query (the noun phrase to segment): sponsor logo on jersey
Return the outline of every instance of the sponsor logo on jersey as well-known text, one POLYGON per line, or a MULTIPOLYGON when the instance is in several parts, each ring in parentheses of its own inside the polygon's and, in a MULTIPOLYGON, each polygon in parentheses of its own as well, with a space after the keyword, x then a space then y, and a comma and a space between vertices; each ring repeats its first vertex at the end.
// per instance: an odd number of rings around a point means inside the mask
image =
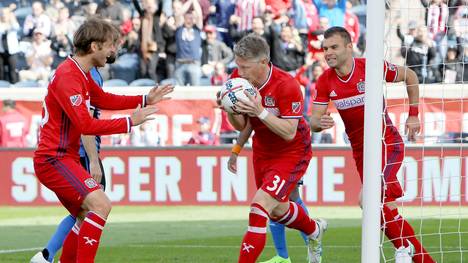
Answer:
POLYGON ((269 96, 265 96, 265 99, 264 100, 265 106, 269 106, 271 107, 275 106, 275 99, 273 97, 269 96))
POLYGON ((299 113, 299 112, 301 108, 301 102, 292 102, 292 112, 295 113, 299 113))
POLYGON ((397 69, 395 65, 391 63, 387 63, 388 69, 392 71, 396 71, 397 69))
POLYGON ((84 181, 84 182, 87 187, 91 189, 97 186, 97 182, 92 178, 89 178, 84 181))
POLYGON ((339 110, 343 110, 355 107, 363 106, 364 104, 364 99, 365 95, 364 94, 360 94, 360 95, 355 96, 333 101, 335 105, 335 107, 339 110))
POLYGON ((364 93, 365 91, 365 82, 363 81, 361 81, 357 83, 357 89, 360 93, 364 93))
POLYGON ((335 91, 334 90, 328 95, 331 97, 336 97, 337 95, 335 91))
POLYGON ((72 105, 74 106, 78 106, 81 105, 81 104, 83 100, 81 94, 78 94, 70 96, 70 100, 72 105))

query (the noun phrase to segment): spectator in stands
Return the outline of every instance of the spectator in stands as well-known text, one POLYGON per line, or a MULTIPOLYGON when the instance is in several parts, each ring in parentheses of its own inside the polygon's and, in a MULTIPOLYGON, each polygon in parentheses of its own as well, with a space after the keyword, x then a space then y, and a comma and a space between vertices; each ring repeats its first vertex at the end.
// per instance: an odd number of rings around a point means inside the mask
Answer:
POLYGON ((314 4, 310 1, 306 0, 293 0, 292 2, 291 17, 293 17, 292 24, 298 31, 301 38, 303 48, 308 46, 308 35, 309 31, 315 31, 319 26, 319 17, 317 9, 314 4))
POLYGON ((141 147, 156 146, 161 145, 161 139, 154 130, 151 129, 151 125, 150 122, 146 122, 138 127, 139 128, 132 129, 132 132, 130 136, 131 144, 133 146, 141 147))
MULTIPOLYGON (((115 0, 103 0, 101 4, 100 4, 95 12, 104 18, 108 19, 112 24, 118 27, 122 24, 124 20, 123 13, 123 8, 124 8, 121 3, 115 0)), ((155 0, 151 0, 151 2, 155 2, 155 0)))
POLYGON ((55 68, 69 56, 73 52, 73 48, 72 41, 69 37, 69 36, 65 34, 61 31, 57 31, 57 34, 54 35, 51 40, 51 48, 54 52, 53 53, 53 62, 52 67, 55 68))
POLYGON ((41 28, 35 28, 33 35, 33 41, 30 49, 28 49, 25 55, 29 69, 27 70, 23 70, 19 72, 20 80, 29 80, 38 81, 42 84, 45 84, 48 80, 49 76, 51 72, 51 66, 53 62, 53 55, 51 47, 51 42, 47 40, 44 33, 41 28))
POLYGON ((311 54, 312 52, 312 57, 317 60, 319 56, 323 57, 322 41, 324 40, 324 36, 323 35, 325 31, 326 30, 330 27, 329 24, 328 18, 324 17, 321 17, 319 21, 320 21, 318 29, 309 33, 309 41, 308 50, 311 54))
POLYGON ((313 0, 313 1, 316 6, 318 10, 320 18, 321 17, 326 17, 328 20, 330 26, 339 26, 343 27, 344 25, 344 20, 346 9, 346 0, 313 0))
POLYGON ((217 63, 216 63, 214 68, 214 72, 210 79, 211 85, 215 86, 219 86, 226 82, 228 78, 228 74, 226 72, 225 64, 219 62, 217 63))
POLYGON ((263 37, 271 47, 272 39, 272 37, 270 28, 266 28, 265 26, 264 19, 260 16, 257 17, 253 18, 252 23, 252 29, 250 30, 245 31, 241 31, 237 29, 237 22, 236 17, 233 17, 229 30, 229 34, 230 34, 234 42, 236 42, 242 38, 244 36, 250 33, 255 33, 263 37))
POLYGON ((44 13, 49 17, 51 21, 54 25, 55 26, 59 25, 59 23, 57 23, 59 15, 59 11, 60 9, 65 7, 64 2, 63 4, 61 0, 50 0, 49 4, 47 5, 46 6, 45 11, 44 13))
POLYGON ((428 37, 435 41, 436 54, 434 71, 435 75, 435 81, 438 82, 442 81, 441 73, 439 72, 437 64, 443 63, 443 58, 445 58, 447 50, 447 30, 448 24, 449 10, 447 4, 442 0, 431 0, 430 4, 428 8, 427 24, 428 32, 428 37))
POLYGON ((360 34, 360 26, 358 18, 352 11, 352 4, 350 1, 346 1, 346 8, 344 20, 344 26, 346 30, 350 33, 352 42, 353 43, 353 47, 356 53, 358 52, 357 45, 359 40, 360 34))
POLYGON ((92 1, 85 0, 80 2, 80 8, 74 11, 71 19, 72 19, 76 25, 80 25, 88 18, 96 14, 96 12, 98 5, 92 1))
POLYGON ((214 16, 214 23, 216 27, 221 40, 227 45, 232 48, 233 44, 233 41, 229 33, 229 28, 230 24, 229 22, 230 18, 234 13, 236 5, 235 4, 236 0, 213 0, 211 9, 214 16))
POLYGON ((174 16, 167 17, 167 19, 162 29, 164 38, 166 43, 163 59, 164 59, 165 73, 166 73, 165 77, 170 79, 174 78, 176 55, 177 47, 175 37, 176 25, 174 16))
POLYGON ((409 47, 413 42, 417 32, 417 30, 416 30, 418 26, 417 22, 413 20, 408 21, 407 32, 408 33, 404 34, 401 31, 401 26, 400 19, 398 19, 397 22, 397 27, 396 31, 397 35, 402 42, 402 44, 401 42, 402 47, 409 47))
POLYGON ((211 122, 209 118, 204 116, 198 119, 197 122, 199 125, 199 130, 192 136, 188 142, 188 144, 209 145, 216 145, 217 143, 217 139, 214 133, 211 132, 211 122))
POLYGON ((200 66, 201 60, 201 49, 202 41, 200 28, 202 28, 202 20, 200 7, 195 8, 198 5, 194 4, 194 12, 185 13, 184 18, 183 25, 179 26, 175 32, 176 48, 177 48, 176 55, 176 63, 174 75, 177 82, 181 85, 189 85, 196 86, 200 84, 201 72, 200 66))
POLYGON ((9 81, 12 83, 16 83, 18 80, 18 75, 16 70, 17 58, 17 54, 19 51, 19 47, 18 34, 20 27, 13 12, 7 7, 0 10, 0 75, 0 79, 9 81), (5 65, 7 69, 7 72, 5 72, 5 65))
MULTIPOLYGON (((453 29, 455 36, 455 38, 461 38, 465 43, 468 42, 468 5, 464 5, 466 6, 461 6, 459 7, 453 22, 453 29)), ((468 2, 468 0, 465 1, 468 2)))
POLYGON ((252 21, 254 17, 260 16, 264 13, 266 5, 264 0, 237 0, 236 3, 236 7, 234 13, 234 17, 231 16, 230 20, 235 19, 239 31, 246 31, 252 29, 252 21))
POLYGON ((3 113, 0 117, 0 147, 26 147, 26 137, 28 133, 28 122, 26 118, 19 112, 15 109, 16 105, 14 100, 3 100, 3 113))
POLYGON ((32 5, 32 14, 28 15, 24 21, 23 30, 23 35, 27 37, 31 37, 35 29, 40 29, 46 38, 50 36, 52 28, 52 24, 50 19, 44 12, 44 8, 42 2, 38 1, 34 1, 32 5))
POLYGON ((271 47, 271 60, 273 64, 282 69, 291 73, 295 74, 295 71, 304 64, 304 57, 305 53, 299 36, 297 31, 293 31, 290 25, 282 27, 280 35, 273 33, 273 43, 271 47))
POLYGON ((65 7, 58 9, 58 15, 56 23, 53 29, 52 36, 64 35, 65 36, 69 39, 73 39, 73 35, 77 29, 77 25, 75 23, 70 17, 69 9, 65 7))
MULTIPOLYGON (((458 55, 458 50, 456 46, 457 45, 452 45, 448 47, 447 53, 444 64, 439 65, 443 71, 444 81, 444 83, 449 83, 451 84, 456 83, 457 77, 457 70, 462 62, 459 58, 458 55)), ((463 71, 463 69, 460 70, 463 71)))
POLYGON ((162 7, 160 3, 159 4, 154 0, 147 0, 143 1, 143 10, 140 9, 136 1, 134 0, 135 7, 139 12, 141 20, 140 41, 140 49, 141 53, 140 66, 140 73, 142 77, 150 78, 158 82, 158 77, 156 71, 159 59, 159 53, 165 49, 165 43, 161 29, 161 17, 162 7))
POLYGON ((204 26, 204 31, 206 35, 206 39, 203 41, 202 48, 202 55, 201 59, 202 69, 203 75, 207 76, 211 76, 214 72, 215 66, 218 63, 227 64, 233 60, 233 51, 227 45, 216 38, 216 30, 215 26, 211 25, 204 26))
POLYGON ((430 65, 434 59, 436 55, 436 51, 433 45, 432 40, 428 38, 427 31, 425 27, 421 26, 417 28, 417 32, 414 40, 412 44, 408 47, 403 47, 402 51, 402 55, 406 58, 406 65, 410 68, 416 73, 418 77, 419 83, 431 83, 435 81, 434 74, 430 65))

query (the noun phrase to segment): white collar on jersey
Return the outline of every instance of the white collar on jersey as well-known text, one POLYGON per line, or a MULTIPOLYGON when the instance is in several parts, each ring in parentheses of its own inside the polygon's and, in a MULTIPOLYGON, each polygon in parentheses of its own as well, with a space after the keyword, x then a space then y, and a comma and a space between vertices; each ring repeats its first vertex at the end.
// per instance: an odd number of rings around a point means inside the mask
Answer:
POLYGON ((353 56, 353 62, 352 69, 349 75, 348 79, 344 80, 337 74, 338 79, 342 82, 345 83, 349 82, 353 75, 355 68, 355 60, 353 56))
POLYGON ((271 61, 270 64, 269 62, 270 68, 267 80, 258 88, 259 91, 268 84, 268 83, 271 78, 273 69, 273 65, 271 61))
POLYGON ((85 73, 79 64, 72 56, 73 55, 69 55, 68 57, 73 63, 74 61, 74 63, 81 72, 87 81, 88 81, 88 79, 85 73))

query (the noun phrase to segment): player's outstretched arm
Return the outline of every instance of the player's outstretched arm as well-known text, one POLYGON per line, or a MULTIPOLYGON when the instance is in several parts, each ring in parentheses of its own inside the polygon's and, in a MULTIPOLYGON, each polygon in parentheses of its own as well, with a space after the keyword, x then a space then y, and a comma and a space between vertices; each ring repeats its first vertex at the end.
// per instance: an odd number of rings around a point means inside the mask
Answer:
POLYGON ((325 129, 328 129, 334 126, 334 121, 329 112, 327 112, 328 106, 328 104, 320 104, 314 103, 312 107, 312 114, 310 120, 310 126, 312 131, 315 132, 319 132, 325 129))

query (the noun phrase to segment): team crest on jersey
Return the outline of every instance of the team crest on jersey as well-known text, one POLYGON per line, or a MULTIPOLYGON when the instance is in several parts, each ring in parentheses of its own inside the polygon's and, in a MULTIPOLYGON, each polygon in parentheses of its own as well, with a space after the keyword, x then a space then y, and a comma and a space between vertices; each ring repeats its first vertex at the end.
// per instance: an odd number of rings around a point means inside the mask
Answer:
POLYGON ((295 113, 299 113, 299 112, 301 108, 301 102, 292 102, 292 112, 295 113))
POLYGON ((275 99, 273 97, 269 96, 265 96, 265 101, 264 99, 265 105, 266 106, 271 106, 271 107, 275 106, 275 99))
POLYGON ((87 187, 91 189, 97 186, 97 182, 92 178, 89 178, 84 181, 84 182, 87 187))
POLYGON ((78 106, 81 105, 81 104, 83 100, 81 94, 78 94, 70 96, 70 100, 72 105, 74 106, 78 106))
POLYGON ((387 63, 388 67, 388 69, 392 71, 396 71, 397 69, 395 65, 391 63, 387 63))
POLYGON ((358 81, 357 88, 360 93, 364 93, 365 91, 365 83, 364 81, 360 81, 359 83, 358 81))

